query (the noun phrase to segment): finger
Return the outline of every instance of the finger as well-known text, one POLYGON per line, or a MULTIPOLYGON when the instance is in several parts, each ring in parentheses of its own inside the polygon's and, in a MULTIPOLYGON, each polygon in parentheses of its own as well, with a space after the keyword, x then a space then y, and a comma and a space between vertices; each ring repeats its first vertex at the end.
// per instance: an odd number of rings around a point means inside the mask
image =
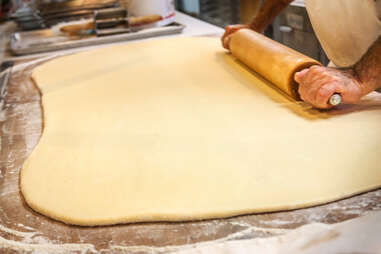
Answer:
POLYGON ((310 67, 308 73, 306 74, 305 81, 306 82, 310 83, 314 83, 318 81, 319 80, 325 79, 328 83, 328 79, 332 78, 332 76, 327 69, 327 68, 315 65, 315 66, 310 67))
POLYGON ((314 66, 310 68, 309 69, 304 78, 304 84, 301 90, 302 90, 303 95, 303 99, 311 103, 315 103, 317 93, 322 86, 326 84, 331 83, 334 81, 331 75, 330 75, 325 67, 318 66, 314 66))
POLYGON ((227 49, 229 49, 225 46, 227 46, 225 42, 226 39, 229 34, 227 32, 227 26, 225 29, 225 32, 221 38, 221 42, 223 47, 227 49))
POLYGON ((307 88, 308 84, 306 84, 305 80, 306 74, 307 74, 309 69, 305 69, 301 71, 296 73, 294 76, 295 81, 299 84, 298 88, 298 92, 302 100, 306 101, 306 97, 305 97, 307 90, 308 92, 307 88))
POLYGON ((235 25, 230 25, 225 27, 225 36, 227 36, 241 29, 246 28, 247 28, 247 25, 237 24, 235 25))
POLYGON ((306 83, 306 87, 305 96, 308 101, 312 103, 314 103, 315 102, 318 91, 325 85, 331 83, 330 79, 324 78, 326 77, 322 77, 318 79, 314 79, 314 81, 307 80, 306 83))
POLYGON ((245 28, 248 26, 246 25, 238 24, 236 25, 230 25, 225 27, 225 32, 222 37, 221 39, 222 45, 224 48, 229 50, 230 36, 235 32, 243 28, 245 28))
POLYGON ((313 105, 319 108, 329 108, 333 106, 328 102, 333 94, 339 92, 340 89, 337 83, 328 83, 320 87, 316 93, 315 101, 314 101, 313 105))
POLYGON ((298 90, 302 98, 306 98, 309 96, 307 96, 313 84, 314 84, 319 80, 322 78, 322 74, 323 72, 318 68, 321 66, 313 66, 309 68, 308 68, 296 73, 294 78, 300 85, 298 90))
POLYGON ((295 73, 294 78, 295 81, 300 84, 301 83, 303 82, 304 77, 308 71, 308 69, 302 69, 304 70, 295 73))
POLYGON ((223 40, 223 46, 225 49, 230 50, 230 42, 231 36, 226 36, 223 40))
POLYGON ((308 68, 303 77, 298 90, 301 97, 304 101, 312 103, 314 101, 316 92, 319 88, 321 86, 324 84, 324 79, 320 78, 320 79, 315 78, 311 78, 311 76, 317 75, 309 69, 308 68))

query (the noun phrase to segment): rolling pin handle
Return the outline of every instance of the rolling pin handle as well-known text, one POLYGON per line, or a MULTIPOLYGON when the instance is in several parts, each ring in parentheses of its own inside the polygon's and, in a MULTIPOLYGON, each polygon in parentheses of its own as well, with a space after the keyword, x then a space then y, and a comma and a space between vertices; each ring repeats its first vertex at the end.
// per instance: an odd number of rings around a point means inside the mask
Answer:
POLYGON ((340 94, 336 93, 332 95, 329 100, 329 104, 333 106, 336 106, 340 104, 342 100, 342 98, 340 94))
POLYGON ((284 33, 289 33, 293 31, 292 27, 286 26, 281 26, 280 25, 279 30, 284 33))

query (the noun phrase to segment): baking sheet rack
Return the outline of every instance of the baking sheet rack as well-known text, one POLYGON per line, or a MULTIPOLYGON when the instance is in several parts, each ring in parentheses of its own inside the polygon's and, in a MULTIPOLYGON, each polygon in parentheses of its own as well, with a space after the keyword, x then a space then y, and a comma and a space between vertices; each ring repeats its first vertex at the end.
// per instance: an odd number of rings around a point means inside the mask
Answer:
POLYGON ((149 28, 134 32, 98 37, 91 35, 86 37, 74 36, 70 37, 56 34, 50 29, 46 29, 34 31, 29 31, 19 32, 12 34, 10 44, 10 50, 15 55, 23 55, 68 49, 80 47, 91 46, 102 44, 133 40, 180 33, 181 33, 185 26, 179 23, 175 22, 167 26, 150 28, 149 28))

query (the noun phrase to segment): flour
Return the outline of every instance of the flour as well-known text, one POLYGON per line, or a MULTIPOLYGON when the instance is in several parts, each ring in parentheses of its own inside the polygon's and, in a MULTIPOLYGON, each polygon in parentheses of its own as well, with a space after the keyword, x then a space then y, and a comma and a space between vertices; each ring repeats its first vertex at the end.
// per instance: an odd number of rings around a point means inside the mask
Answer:
POLYGON ((132 253, 130 254, 139 253, 169 253, 181 250, 181 251, 191 249, 199 248, 225 242, 231 241, 235 241, 240 239, 244 239, 252 233, 257 231, 262 232, 269 232, 279 234, 284 234, 290 230, 282 229, 264 228, 252 226, 249 224, 237 222, 230 222, 231 224, 246 227, 244 230, 234 233, 228 235, 228 236, 211 241, 208 241, 191 244, 176 246, 153 247, 151 246, 129 246, 111 245, 110 248, 113 251, 123 251, 123 253, 132 253))
POLYGON ((259 238, 247 240, 230 240, 226 239, 207 242, 178 246, 151 247, 149 246, 112 246, 113 252, 126 254, 145 253, 152 253, 167 254, 171 253, 182 254, 215 254, 219 253, 240 254, 252 253, 259 254, 281 254, 324 253, 380 253, 379 236, 381 233, 381 224, 377 222, 381 219, 381 212, 375 212, 366 216, 340 223, 330 225, 319 223, 314 223, 302 226, 283 235, 265 238, 259 238), (364 240, 358 235, 359 230, 365 235, 364 240), (365 238, 368 244, 364 245, 365 238))
POLYGON ((17 226, 21 227, 28 230, 34 231, 35 229, 31 227, 27 226, 23 225, 25 224, 18 223, 17 226))
POLYGON ((3 232, 16 236, 25 238, 29 238, 35 235, 37 233, 33 232, 22 232, 8 228, 0 224, 0 231, 3 232))
MULTIPOLYGON (((58 254, 81 253, 81 254, 90 253, 97 253, 92 244, 54 244, 47 238, 41 236, 36 232, 23 232, 8 228, 0 224, 0 232, 6 233, 20 238, 20 241, 10 240, 0 236, 0 250, 3 249, 13 250, 20 253, 43 254, 53 254, 51 253, 58 254)), ((33 228, 24 225, 19 223, 18 226, 33 230, 33 228)))
MULTIPOLYGON (((50 221, 27 210, 22 212, 24 220, 16 220, 12 210, 7 208, 15 203, 20 203, 20 198, 16 191, 18 191, 18 175, 22 158, 32 151, 40 136, 41 129, 35 126, 41 126, 41 119, 35 116, 40 104, 25 102, 25 97, 23 103, 9 104, 7 115, 0 113, 1 120, 7 121, 6 116, 17 120, 12 127, 6 127, 8 134, 1 137, 1 142, 7 143, 7 139, 12 138, 14 147, 4 154, 0 162, 3 166, 0 169, 0 196, 0 253, 8 249, 19 253, 46 254, 97 253, 101 254, 132 253, 156 253, 159 249, 164 253, 181 251, 184 245, 190 251, 199 247, 206 248, 211 248, 217 245, 224 246, 228 244, 235 247, 247 242, 261 246, 277 246, 279 237, 294 232, 293 228, 314 221, 319 222, 334 223, 329 218, 333 217, 335 221, 339 221, 354 217, 360 214, 367 214, 369 210, 381 210, 381 190, 322 206, 282 213, 245 216, 221 220, 210 220, 184 223, 133 224, 113 227, 83 228, 70 227, 62 230, 63 226, 50 221), (98 247, 95 241, 97 234, 111 239, 106 246, 98 247), (163 247, 147 246, 137 246, 148 239, 152 241, 153 245, 164 245, 163 247), (167 232, 172 232, 176 239, 164 238, 167 232), (19 138, 23 139, 22 145, 16 142, 19 138), (54 229, 57 234, 50 234, 50 229, 54 229), (179 246, 174 246, 175 242, 179 242, 179 246), (272 235, 277 235, 277 237, 268 237, 272 235), (34 117, 30 116, 33 111, 34 117)), ((20 83, 16 86, 22 86, 22 91, 26 90, 27 85, 20 83)), ((14 99, 16 93, 8 94, 14 99)), ((19 206, 15 206, 16 209, 25 209, 19 206)))
MULTIPOLYGON (((21 253, 44 254, 44 253, 55 254, 84 253, 107 253, 116 251, 120 251, 130 253, 140 253, 144 252, 155 253, 164 253, 187 249, 197 248, 214 244, 248 238, 253 232, 269 232, 277 234, 283 234, 289 231, 285 229, 266 228, 256 227, 244 222, 227 222, 222 224, 222 226, 229 224, 239 226, 244 229, 213 241, 208 241, 191 244, 176 246, 153 247, 149 246, 127 246, 110 244, 109 250, 102 249, 100 250, 96 250, 93 244, 86 243, 82 238, 81 243, 75 244, 58 244, 54 243, 49 239, 43 236, 33 228, 20 223, 17 224, 18 227, 33 231, 31 232, 23 232, 8 228, 0 224, 0 231, 7 233, 20 238, 20 241, 10 240, 0 236, 0 249, 11 249, 21 253)), ((209 225, 214 223, 201 223, 207 229, 218 230, 218 227, 209 225)), ((154 239, 155 232, 150 231, 154 239)), ((210 232, 205 234, 212 234, 210 232)), ((144 231, 139 233, 144 233, 144 231)))
POLYGON ((237 225, 245 227, 254 231, 264 232, 265 233, 282 234, 286 233, 290 231, 289 229, 277 228, 266 228, 253 226, 247 223, 237 222, 231 222, 232 225, 237 225))
POLYGON ((10 240, 0 237, 0 249, 10 249, 16 251, 20 253, 45 254, 52 254, 50 253, 59 254, 69 254, 74 252, 83 254, 88 253, 97 253, 93 245, 89 244, 36 244, 24 243, 10 240))
MULTIPOLYGON (((0 197, 5 196, 18 192, 18 186, 11 183, 5 183, 1 186, 0 191, 1 189, 0 196, 0 197)), ((12 174, 15 172, 10 170, 11 171, 5 172, 8 174, 12 174)))

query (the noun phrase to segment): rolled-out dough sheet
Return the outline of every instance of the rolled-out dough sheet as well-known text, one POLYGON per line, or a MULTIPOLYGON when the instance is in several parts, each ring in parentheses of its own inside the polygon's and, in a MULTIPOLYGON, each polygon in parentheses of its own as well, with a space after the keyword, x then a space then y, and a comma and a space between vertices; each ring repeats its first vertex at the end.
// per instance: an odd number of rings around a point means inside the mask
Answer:
MULTIPOLYGON (((144 221, 172 221, 224 217, 255 212, 273 211, 303 207, 324 203, 376 188, 381 185, 381 102, 369 102, 372 106, 361 105, 360 111, 333 115, 313 110, 286 97, 221 49, 218 38, 175 38, 136 43, 86 52, 55 59, 36 68, 32 76, 42 93, 44 128, 40 141, 23 166, 21 173, 21 190, 27 203, 36 211, 66 223, 84 225, 98 225, 144 221)), ((345 111, 352 111, 353 107, 345 107, 345 111)))

